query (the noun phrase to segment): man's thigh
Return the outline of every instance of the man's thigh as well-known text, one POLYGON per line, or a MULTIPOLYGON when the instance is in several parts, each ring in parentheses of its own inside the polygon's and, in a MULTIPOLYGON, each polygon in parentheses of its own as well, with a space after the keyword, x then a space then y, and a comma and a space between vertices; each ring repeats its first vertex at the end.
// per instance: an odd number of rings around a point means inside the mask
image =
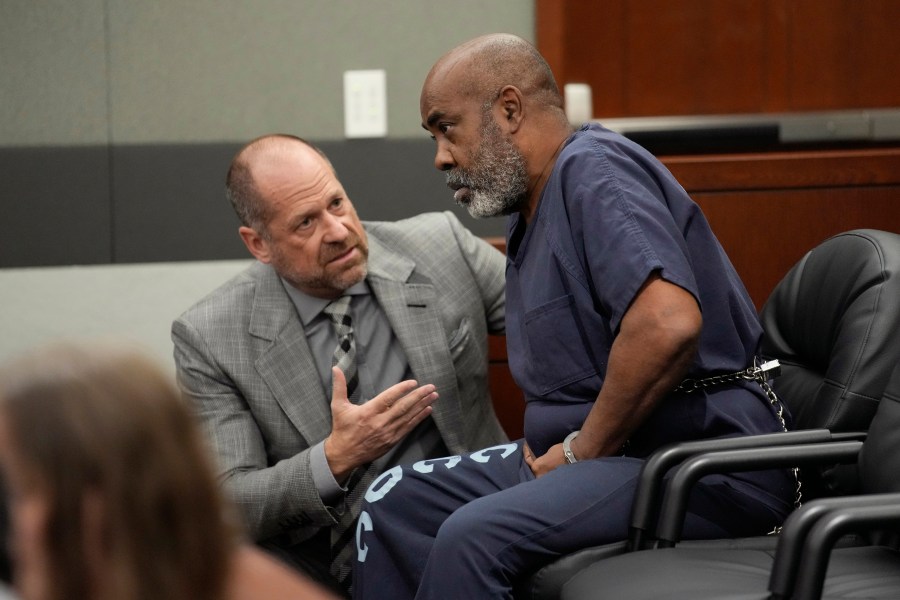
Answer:
POLYGON ((454 513, 440 535, 450 535, 451 527, 469 531, 463 534, 490 539, 487 543, 496 545, 492 553, 514 552, 542 560, 588 546, 620 540, 627 536, 627 524, 637 479, 643 460, 617 457, 576 463, 562 466, 540 478, 534 478, 468 503, 454 513))

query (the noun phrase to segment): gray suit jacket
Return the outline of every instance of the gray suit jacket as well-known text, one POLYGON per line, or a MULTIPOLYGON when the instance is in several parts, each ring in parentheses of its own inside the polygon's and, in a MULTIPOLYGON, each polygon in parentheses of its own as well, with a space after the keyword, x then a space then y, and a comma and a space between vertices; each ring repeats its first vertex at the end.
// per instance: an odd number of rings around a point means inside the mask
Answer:
MULTIPOLYGON (((308 450, 331 432, 330 391, 323 386, 297 313, 278 276, 269 266, 257 262, 194 305, 173 323, 172 333, 179 385, 193 402, 216 451, 223 478, 256 540, 286 533, 295 541, 310 537, 321 528, 335 525, 340 512, 323 504, 312 480, 308 450)), ((488 390, 486 334, 503 332, 505 303, 505 259, 502 254, 464 228, 451 212, 426 214, 394 223, 366 222, 370 251, 367 281, 386 314, 419 383, 434 383, 439 393, 432 416, 447 448, 455 454, 495 444, 506 439, 494 412, 488 390)))

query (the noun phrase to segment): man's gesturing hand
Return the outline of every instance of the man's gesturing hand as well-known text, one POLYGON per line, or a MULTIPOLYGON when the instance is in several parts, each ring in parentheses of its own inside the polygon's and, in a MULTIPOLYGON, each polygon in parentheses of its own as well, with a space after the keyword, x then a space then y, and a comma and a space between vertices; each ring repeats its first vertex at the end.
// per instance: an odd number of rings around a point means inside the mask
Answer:
POLYGON ((333 387, 331 404, 332 418, 332 432, 325 441, 324 449, 328 463, 336 479, 341 482, 357 467, 365 464, 383 455, 417 425, 432 413, 432 403, 439 397, 433 384, 419 385, 412 379, 394 385, 362 405, 354 405, 348 399, 344 374, 338 367, 332 367, 333 387))

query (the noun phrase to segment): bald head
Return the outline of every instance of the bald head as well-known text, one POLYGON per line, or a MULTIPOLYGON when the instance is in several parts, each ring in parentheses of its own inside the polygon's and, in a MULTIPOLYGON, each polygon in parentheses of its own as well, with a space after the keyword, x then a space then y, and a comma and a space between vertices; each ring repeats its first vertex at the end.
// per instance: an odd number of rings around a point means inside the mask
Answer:
POLYGON ((465 42, 440 58, 431 69, 423 85, 420 101, 422 124, 436 142, 435 167, 446 173, 448 186, 455 190, 454 199, 476 216, 492 216, 519 211, 527 219, 536 206, 557 153, 572 130, 566 117, 560 93, 548 64, 532 44, 514 35, 491 34, 465 42))
POLYGON ((534 46, 520 37, 509 34, 490 34, 473 39, 458 46, 439 59, 429 72, 422 90, 423 99, 437 86, 452 81, 455 92, 482 104, 494 102, 503 86, 513 85, 540 107, 563 109, 563 102, 550 67, 534 46))
POLYGON ((264 165, 292 150, 296 150, 298 144, 317 154, 333 169, 330 162, 321 150, 309 142, 299 137, 286 134, 269 134, 255 139, 244 146, 235 156, 232 161, 226 176, 226 196, 232 205, 242 225, 253 228, 264 235, 269 217, 269 206, 261 194, 254 173, 260 165, 264 165))

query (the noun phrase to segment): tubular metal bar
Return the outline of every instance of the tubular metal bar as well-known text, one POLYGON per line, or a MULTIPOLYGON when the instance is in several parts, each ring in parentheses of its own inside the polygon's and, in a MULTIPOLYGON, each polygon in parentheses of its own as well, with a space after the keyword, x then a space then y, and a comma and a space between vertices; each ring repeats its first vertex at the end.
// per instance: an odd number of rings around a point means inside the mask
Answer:
POLYGON ((805 430, 729 438, 725 438, 678 443, 661 448, 648 457, 641 470, 633 504, 626 550, 628 552, 644 548, 648 534, 654 526, 664 477, 670 469, 687 458, 701 453, 752 448, 828 442, 832 440, 835 434, 826 429, 805 430))
POLYGON ((821 463, 854 463, 863 442, 849 441, 845 442, 782 446, 701 454, 688 459, 677 468, 665 491, 658 530, 659 547, 672 547, 680 540, 691 487, 703 476, 714 473, 759 470, 778 467, 793 467, 821 463))

